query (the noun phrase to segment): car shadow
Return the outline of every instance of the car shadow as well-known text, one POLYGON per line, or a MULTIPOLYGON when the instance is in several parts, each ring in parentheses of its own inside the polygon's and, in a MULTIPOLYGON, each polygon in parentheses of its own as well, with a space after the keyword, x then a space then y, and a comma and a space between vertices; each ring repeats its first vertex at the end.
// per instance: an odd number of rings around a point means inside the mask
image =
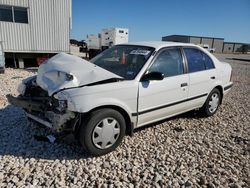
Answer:
MULTIPOLYGON (((69 136, 67 139, 62 139, 52 143, 45 141, 40 141, 44 139, 37 139, 37 137, 42 137, 51 134, 50 130, 42 126, 40 126, 29 121, 26 116, 24 111, 20 108, 11 105, 5 107, 0 109, 0 156, 12 155, 17 157, 42 159, 51 160, 60 159, 58 160, 83 159, 90 158, 93 157, 84 152, 80 144, 76 142, 76 140, 69 136)), ((192 111, 187 113, 150 124, 142 127, 135 130, 135 133, 145 129, 162 123, 166 121, 173 120, 177 118, 200 118, 195 111, 192 111)))
MULTIPOLYGON (((191 119, 195 118, 196 119, 200 119, 204 118, 197 112, 199 111, 193 110, 188 112, 187 112, 179 115, 168 118, 152 123, 138 128, 133 131, 135 132, 139 132, 148 128, 153 127, 157 125, 165 123, 165 122, 173 120, 182 118, 191 119)), ((178 131, 179 127, 175 127, 174 129, 178 131)))
POLYGON ((35 136, 46 136, 52 133, 46 128, 30 122, 26 117, 24 111, 20 108, 16 107, 12 105, 8 105, 0 110, 0 155, 4 156, 9 155, 13 155, 18 157, 42 159, 53 160, 57 159, 61 160, 66 159, 83 159, 91 157, 83 151, 83 150, 80 146, 74 139, 70 138, 60 140, 53 143, 42 141, 37 140, 35 136))

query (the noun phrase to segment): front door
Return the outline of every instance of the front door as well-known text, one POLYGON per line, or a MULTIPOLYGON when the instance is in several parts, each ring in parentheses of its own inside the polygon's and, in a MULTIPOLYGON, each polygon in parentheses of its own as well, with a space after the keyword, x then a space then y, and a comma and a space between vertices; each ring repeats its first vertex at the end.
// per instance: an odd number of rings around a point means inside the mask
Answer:
POLYGON ((138 127, 148 123, 163 119, 174 114, 176 114, 188 108, 188 106, 185 106, 185 101, 188 97, 189 83, 189 78, 188 74, 185 74, 183 57, 180 48, 167 48, 160 51, 156 57, 152 65, 148 69, 147 73, 152 72, 159 72, 163 73, 165 78, 162 80, 143 81, 139 83, 139 88, 138 111, 138 127))

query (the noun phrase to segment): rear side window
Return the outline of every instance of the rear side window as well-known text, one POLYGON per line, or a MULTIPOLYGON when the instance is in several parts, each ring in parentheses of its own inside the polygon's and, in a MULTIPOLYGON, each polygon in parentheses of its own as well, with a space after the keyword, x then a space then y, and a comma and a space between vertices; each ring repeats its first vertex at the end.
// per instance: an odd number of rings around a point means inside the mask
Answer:
POLYGON ((203 52, 197 49, 193 48, 184 48, 184 50, 188 63, 188 68, 190 73, 195 72, 201 71, 214 68, 214 66, 213 62, 209 56, 203 52))
POLYGON ((201 52, 203 55, 203 60, 205 64, 206 69, 211 69, 215 68, 214 65, 214 64, 211 58, 206 54, 202 52, 201 52))
POLYGON ((180 49, 176 49, 172 48, 174 49, 168 49, 164 50, 157 56, 155 61, 149 69, 149 72, 159 72, 163 73, 165 77, 180 75, 184 73, 183 61, 182 56, 180 49))

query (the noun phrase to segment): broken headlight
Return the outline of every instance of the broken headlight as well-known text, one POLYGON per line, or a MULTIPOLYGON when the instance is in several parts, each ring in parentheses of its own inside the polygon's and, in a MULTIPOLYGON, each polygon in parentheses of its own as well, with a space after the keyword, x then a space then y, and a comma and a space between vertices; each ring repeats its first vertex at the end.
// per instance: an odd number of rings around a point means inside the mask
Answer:
POLYGON ((63 112, 66 111, 67 107, 67 101, 65 100, 58 100, 58 104, 56 108, 59 112, 63 112))
POLYGON ((73 110, 74 109, 74 105, 72 103, 71 99, 68 95, 68 94, 62 91, 57 93, 53 96, 56 100, 56 104, 55 106, 58 111, 63 112, 67 110, 69 107, 69 110, 73 110))
POLYGON ((63 94, 65 93, 60 92, 56 94, 55 93, 54 97, 56 100, 54 105, 56 109, 60 112, 64 112, 67 108, 67 100, 65 95, 63 94))

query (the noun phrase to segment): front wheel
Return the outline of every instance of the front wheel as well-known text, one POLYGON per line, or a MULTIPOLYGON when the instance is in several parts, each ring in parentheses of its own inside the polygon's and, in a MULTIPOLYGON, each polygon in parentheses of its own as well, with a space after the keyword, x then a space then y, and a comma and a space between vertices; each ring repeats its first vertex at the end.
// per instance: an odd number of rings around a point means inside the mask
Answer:
POLYGON ((216 88, 214 88, 209 95, 205 103, 201 109, 200 110, 201 115, 204 116, 208 117, 214 115, 218 109, 219 106, 221 102, 221 95, 220 91, 216 88))
POLYGON ((114 150, 120 145, 125 134, 126 126, 124 118, 118 111, 111 109, 102 109, 95 111, 90 114, 87 120, 85 120, 81 126, 79 136, 79 140, 85 150, 91 155, 96 156, 102 155, 110 152, 114 150))

